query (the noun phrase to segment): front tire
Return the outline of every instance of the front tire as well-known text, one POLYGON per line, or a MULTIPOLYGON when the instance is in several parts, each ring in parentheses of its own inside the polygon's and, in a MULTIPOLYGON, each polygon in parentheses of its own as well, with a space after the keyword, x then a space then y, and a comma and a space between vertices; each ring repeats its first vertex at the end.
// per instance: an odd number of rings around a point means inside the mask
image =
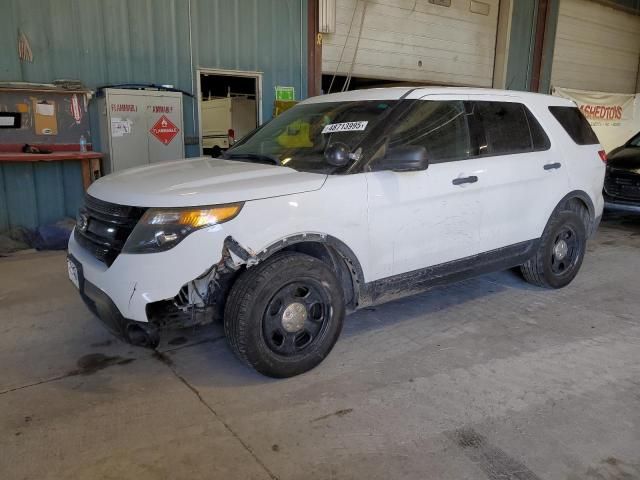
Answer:
POLYGON ((317 366, 329 353, 335 344, 341 331, 345 312, 343 293, 336 276, 326 264, 311 256, 294 252, 283 252, 244 272, 232 288, 225 307, 224 328, 228 343, 236 356, 259 372, 270 377, 283 378, 301 374, 317 366))
POLYGON ((546 227, 535 255, 520 267, 525 280, 530 283, 542 287, 559 289, 567 285, 575 278, 582 264, 586 248, 587 235, 583 212, 573 209, 557 212, 550 220, 546 227))

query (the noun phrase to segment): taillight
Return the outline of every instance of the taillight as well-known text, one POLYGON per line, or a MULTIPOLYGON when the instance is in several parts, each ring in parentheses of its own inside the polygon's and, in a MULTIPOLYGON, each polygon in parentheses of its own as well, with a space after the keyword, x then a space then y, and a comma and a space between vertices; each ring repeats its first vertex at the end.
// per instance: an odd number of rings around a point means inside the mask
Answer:
POLYGON ((607 162, 607 155, 605 151, 604 150, 600 150, 598 153, 602 161, 606 164, 607 162))
POLYGON ((235 134, 234 129, 228 129, 228 135, 229 143, 232 144, 235 142, 235 134))

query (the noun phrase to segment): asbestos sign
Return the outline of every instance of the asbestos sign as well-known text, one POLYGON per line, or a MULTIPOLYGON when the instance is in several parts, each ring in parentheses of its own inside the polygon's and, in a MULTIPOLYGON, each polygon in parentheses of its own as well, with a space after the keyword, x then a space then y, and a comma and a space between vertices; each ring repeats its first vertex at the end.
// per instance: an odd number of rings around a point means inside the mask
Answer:
POLYGON ((554 87, 553 94, 574 101, 592 127, 603 147, 608 151, 623 144, 640 129, 640 103, 638 95, 579 90, 559 87, 554 87))
POLYGON ((164 115, 162 115, 150 130, 150 133, 158 139, 162 143, 167 146, 175 137, 179 133, 180 129, 164 115))

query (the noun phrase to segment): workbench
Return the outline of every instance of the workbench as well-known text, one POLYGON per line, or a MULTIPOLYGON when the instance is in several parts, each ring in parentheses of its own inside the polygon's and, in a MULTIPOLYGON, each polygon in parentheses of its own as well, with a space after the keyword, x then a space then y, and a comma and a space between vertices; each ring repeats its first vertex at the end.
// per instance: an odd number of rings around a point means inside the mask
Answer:
POLYGON ((83 201, 84 193, 94 179, 100 177, 100 161, 103 153, 93 151, 83 152, 78 151, 78 145, 67 146, 76 150, 58 150, 61 145, 39 147, 55 150, 51 153, 23 153, 11 147, 11 151, 0 151, 0 232, 15 225, 30 228, 57 222, 63 218, 74 218, 83 201))
POLYGON ((103 155, 98 152, 60 151, 44 154, 42 153, 0 152, 0 162, 45 162, 68 161, 78 161, 81 165, 83 186, 85 190, 89 187, 94 178, 94 172, 100 172, 100 160, 103 155))

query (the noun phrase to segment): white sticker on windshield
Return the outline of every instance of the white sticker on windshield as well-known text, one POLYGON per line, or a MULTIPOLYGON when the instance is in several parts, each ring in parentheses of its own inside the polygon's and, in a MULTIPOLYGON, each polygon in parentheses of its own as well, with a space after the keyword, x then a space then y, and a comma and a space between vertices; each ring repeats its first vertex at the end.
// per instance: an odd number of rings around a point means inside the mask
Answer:
POLYGON ((328 133, 343 132, 350 131, 364 131, 368 125, 368 121, 357 121, 355 122, 349 122, 330 124, 326 125, 323 129, 321 133, 323 134, 328 133))

